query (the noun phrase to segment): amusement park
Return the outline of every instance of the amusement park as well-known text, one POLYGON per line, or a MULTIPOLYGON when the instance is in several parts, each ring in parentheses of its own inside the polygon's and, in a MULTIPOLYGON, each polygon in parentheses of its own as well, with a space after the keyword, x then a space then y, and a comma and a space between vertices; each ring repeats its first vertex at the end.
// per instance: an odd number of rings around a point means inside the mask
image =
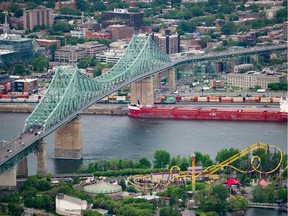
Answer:
MULTIPOLYGON (((127 178, 128 184, 133 186, 144 194, 153 194, 157 197, 169 199, 171 205, 171 199, 175 199, 171 195, 171 188, 181 188, 187 193, 180 198, 173 202, 184 202, 183 200, 187 199, 186 204, 196 212, 200 209, 205 211, 207 210, 218 210, 212 207, 212 202, 210 207, 206 206, 210 202, 202 200, 200 195, 203 190, 213 190, 218 187, 222 187, 227 192, 227 196, 223 196, 230 206, 234 199, 239 200, 244 199, 247 203, 247 207, 260 208, 266 208, 277 209, 283 211, 287 211, 287 197, 281 195, 282 191, 282 187, 287 190, 287 155, 284 154, 281 149, 273 145, 258 142, 240 151, 235 151, 235 154, 225 159, 222 156, 222 161, 207 167, 203 166, 203 156, 197 152, 190 157, 190 166, 184 171, 182 164, 181 167, 175 165, 170 167, 166 165, 167 171, 155 172, 148 174, 134 175, 127 178), (257 189, 264 191, 270 187, 273 187, 272 197, 273 203, 262 197, 257 197, 257 189)), ((246 208, 238 207, 232 210, 238 210, 237 215, 244 215, 244 211, 240 212, 246 208)))

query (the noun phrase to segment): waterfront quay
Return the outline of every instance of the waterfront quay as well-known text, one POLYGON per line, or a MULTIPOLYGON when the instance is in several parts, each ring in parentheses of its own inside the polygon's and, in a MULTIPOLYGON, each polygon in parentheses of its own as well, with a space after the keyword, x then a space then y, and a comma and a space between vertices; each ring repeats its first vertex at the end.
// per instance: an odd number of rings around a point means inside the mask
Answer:
MULTIPOLYGON (((223 107, 238 108, 246 108, 257 109, 255 108, 264 109, 268 109, 279 110, 279 104, 269 104, 269 106, 265 103, 227 103, 223 104, 219 103, 207 102, 182 102, 168 105, 160 104, 154 106, 174 107, 186 107, 197 108, 202 107, 219 108, 223 107)), ((102 104, 98 103, 91 106, 82 112, 82 114, 93 115, 128 115, 128 109, 127 104, 102 104)), ((7 113, 32 113, 38 103, 24 103, 26 102, 18 103, 9 103, 0 103, 0 112, 7 113)))

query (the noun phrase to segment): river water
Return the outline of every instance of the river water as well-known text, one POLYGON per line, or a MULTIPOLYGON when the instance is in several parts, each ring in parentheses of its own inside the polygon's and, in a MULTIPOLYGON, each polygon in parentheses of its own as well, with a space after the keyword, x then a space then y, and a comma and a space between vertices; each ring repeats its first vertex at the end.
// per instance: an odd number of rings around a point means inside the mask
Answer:
MULTIPOLYGON (((119 158, 120 159, 138 159, 141 157, 146 157, 152 161, 154 152, 160 149, 167 150, 173 157, 178 155, 185 156, 191 155, 196 151, 211 155, 212 160, 216 157, 217 152, 225 148, 236 148, 241 150, 257 142, 262 142, 278 146, 285 152, 287 147, 287 124, 276 122, 243 122, 221 121, 201 121, 153 119, 135 119, 124 116, 82 115, 83 156, 83 160, 55 160, 49 157, 53 153, 54 145, 54 132, 45 138, 47 151, 48 172, 55 174, 69 172, 75 172, 79 167, 84 166, 93 161, 99 159, 119 158)), ((29 114, 22 114, 0 113, 0 140, 8 140, 20 133, 23 128, 25 120, 29 114)), ((36 175, 36 156, 33 154, 28 157, 29 167, 29 175, 36 175)))
MULTIPOLYGON (((243 149, 257 142, 262 142, 277 146, 287 153, 287 124, 276 122, 243 122, 221 121, 203 121, 148 119, 134 119, 126 116, 82 115, 83 156, 83 160, 55 160, 49 157, 53 152, 54 144, 54 132, 45 138, 47 145, 47 154, 48 172, 55 174, 75 172, 79 168, 85 166, 90 162, 99 159, 119 158, 120 159, 138 159, 141 157, 146 157, 152 161, 154 152, 160 149, 166 150, 173 156, 188 156, 192 154, 196 151, 211 155, 211 159, 215 159, 217 152, 225 148, 232 148, 243 149)), ((8 140, 19 134, 23 128, 25 120, 29 114, 22 114, 0 113, 0 140, 8 140)), ((287 214, 265 209, 255 209, 251 208, 246 211, 245 215, 250 216, 277 216, 283 216, 287 214)), ((29 175, 36 175, 37 158, 32 154, 28 157, 29 175)))

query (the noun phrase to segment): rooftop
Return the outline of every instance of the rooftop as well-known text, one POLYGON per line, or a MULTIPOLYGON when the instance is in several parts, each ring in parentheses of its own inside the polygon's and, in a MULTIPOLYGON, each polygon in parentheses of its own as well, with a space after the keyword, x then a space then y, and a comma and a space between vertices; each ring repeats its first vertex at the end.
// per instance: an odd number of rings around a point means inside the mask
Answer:
POLYGON ((122 189, 120 185, 114 184, 110 184, 103 181, 99 183, 90 185, 84 187, 84 191, 90 193, 97 194, 101 193, 108 194, 116 193, 122 191, 122 189))

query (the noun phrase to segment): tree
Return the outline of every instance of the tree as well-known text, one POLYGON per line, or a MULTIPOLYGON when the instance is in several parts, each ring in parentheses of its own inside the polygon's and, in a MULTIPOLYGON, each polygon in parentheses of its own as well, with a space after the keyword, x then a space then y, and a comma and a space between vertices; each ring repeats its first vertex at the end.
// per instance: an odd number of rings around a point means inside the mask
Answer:
POLYGON ((253 202, 266 203, 271 203, 276 201, 275 186, 274 184, 270 184, 265 188, 263 188, 259 185, 255 186, 252 190, 251 192, 253 196, 253 202))
POLYGON ((21 8, 17 9, 14 13, 14 16, 17 18, 21 17, 22 15, 23 17, 23 10, 21 8))
POLYGON ((232 148, 228 149, 224 149, 217 153, 216 158, 215 157, 216 162, 220 163, 228 159, 238 153, 239 153, 239 150, 237 149, 232 148))
POLYGON ((14 12, 18 9, 18 5, 15 3, 10 3, 10 5, 8 7, 8 11, 10 12, 14 12))
POLYGON ((83 212, 83 216, 102 216, 102 214, 96 211, 90 210, 84 210, 83 212))
POLYGON ((204 36, 203 38, 202 36, 200 40, 201 48, 206 48, 207 47, 207 43, 210 42, 211 42, 211 38, 208 36, 204 36))
POLYGON ((232 22, 228 22, 226 23, 222 26, 221 30, 223 34, 228 35, 234 34, 236 29, 234 23, 232 22))
POLYGON ((122 177, 120 181, 119 182, 120 187, 121 185, 123 192, 126 188, 126 184, 124 179, 122 177))
POLYGON ((170 206, 166 206, 160 209, 160 216, 181 216, 181 214, 178 208, 177 208, 170 206))
POLYGON ((276 22, 278 23, 282 23, 286 21, 287 21, 287 5, 286 7, 281 9, 277 11, 276 16, 276 22))
POLYGON ((39 56, 34 59, 32 63, 33 69, 34 71, 39 72, 43 72, 45 70, 46 72, 48 64, 48 60, 44 57, 39 55, 39 56))
POLYGON ((14 74, 17 75, 25 76, 26 74, 26 70, 23 64, 16 64, 14 70, 14 74))
POLYGON ((59 32, 63 33, 64 32, 68 32, 70 31, 69 24, 65 22, 57 22, 52 26, 54 27, 52 27, 55 32, 59 32))
POLYGON ((17 216, 22 215, 23 211, 24 213, 24 208, 19 206, 19 205, 12 203, 10 204, 8 204, 8 209, 9 213, 13 216, 17 216))
POLYGON ((87 7, 88 9, 86 2, 83 0, 76 0, 76 4, 78 9, 81 11, 85 11, 86 9, 87 7))
POLYGON ((57 49, 57 44, 55 43, 49 46, 49 50, 51 51, 52 55, 52 61, 54 61, 54 56, 55 52, 57 49))
POLYGON ((170 161, 170 154, 164 150, 157 150, 154 154, 154 168, 162 168, 166 166, 167 165, 169 165, 170 161))
POLYGON ((80 60, 78 64, 79 69, 80 68, 84 68, 84 69, 88 67, 89 67, 91 60, 90 58, 84 58, 80 60))
POLYGON ((226 198, 228 194, 228 188, 222 185, 217 185, 212 188, 206 189, 205 189, 198 191, 197 192, 195 195, 195 200, 196 204, 200 207, 200 209, 206 212, 211 211, 223 211, 225 210, 227 206, 227 202, 226 198))
POLYGON ((143 158, 139 159, 139 160, 136 164, 138 165, 136 166, 142 169, 148 169, 152 166, 151 165, 150 161, 146 158, 143 158))
POLYGON ((228 199, 228 210, 231 211, 237 211, 244 210, 244 211, 249 207, 247 199, 244 197, 239 197, 233 196, 228 199))

